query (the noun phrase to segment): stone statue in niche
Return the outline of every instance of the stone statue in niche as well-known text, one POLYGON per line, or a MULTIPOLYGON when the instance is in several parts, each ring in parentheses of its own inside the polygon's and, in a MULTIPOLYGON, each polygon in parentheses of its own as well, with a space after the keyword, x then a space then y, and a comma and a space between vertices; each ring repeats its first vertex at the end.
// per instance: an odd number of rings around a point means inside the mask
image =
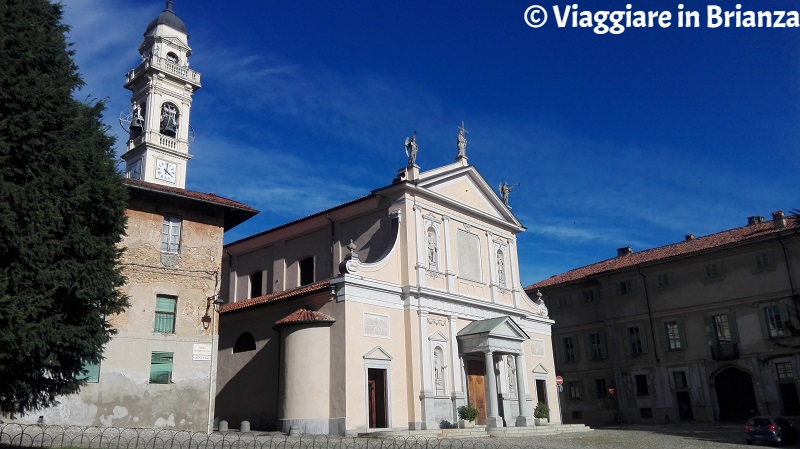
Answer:
POLYGON ((442 351, 439 347, 434 350, 434 372, 435 390, 437 395, 441 395, 445 394, 444 384, 445 370, 447 366, 444 363, 442 351))
POLYGON ((506 364, 509 389, 509 393, 516 393, 516 367, 513 355, 507 355, 506 358, 506 364))
POLYGON ((498 250, 497 253, 497 268, 498 282, 500 286, 505 287, 506 285, 506 280, 505 265, 504 256, 502 251, 498 250))
POLYGON ((438 253, 436 234, 435 230, 431 226, 427 231, 428 258, 428 270, 438 271, 438 262, 437 251, 438 253))

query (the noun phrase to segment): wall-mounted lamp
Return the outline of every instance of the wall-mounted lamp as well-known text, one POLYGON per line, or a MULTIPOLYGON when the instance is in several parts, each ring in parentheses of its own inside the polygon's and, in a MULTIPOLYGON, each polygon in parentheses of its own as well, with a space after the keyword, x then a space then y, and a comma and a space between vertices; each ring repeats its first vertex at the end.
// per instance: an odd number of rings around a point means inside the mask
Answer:
POLYGON ((207 302, 205 313, 203 317, 201 317, 201 322, 204 329, 208 329, 211 325, 212 319, 210 315, 210 311, 213 304, 215 312, 218 309, 220 305, 224 304, 224 301, 220 297, 220 296, 215 294, 206 298, 207 302))

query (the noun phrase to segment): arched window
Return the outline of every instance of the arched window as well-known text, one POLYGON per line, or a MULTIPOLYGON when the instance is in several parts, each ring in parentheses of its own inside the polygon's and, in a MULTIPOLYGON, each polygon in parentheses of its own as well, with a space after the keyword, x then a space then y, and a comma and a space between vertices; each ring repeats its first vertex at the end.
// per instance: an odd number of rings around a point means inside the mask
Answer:
POLYGON ((237 339, 234 345, 233 349, 233 353, 237 353, 251 351, 255 350, 256 346, 254 337, 249 332, 243 332, 237 339))
POLYGON ((432 226, 427 229, 427 255, 428 259, 427 264, 428 269, 434 271, 438 271, 438 240, 435 228, 432 226))
POLYGON ((161 110, 160 129, 160 133, 167 136, 175 138, 178 132, 178 119, 179 115, 177 106, 171 103, 164 103, 161 110))
POLYGON ((168 52, 166 56, 166 59, 170 62, 177 64, 179 63, 179 57, 173 52, 168 52))
POLYGON ((251 298, 263 295, 262 294, 262 277, 263 279, 262 271, 259 270, 249 275, 250 289, 250 293, 249 297, 251 298))
POLYGON ((308 257, 300 260, 299 265, 300 285, 310 284, 314 282, 314 257, 308 257))

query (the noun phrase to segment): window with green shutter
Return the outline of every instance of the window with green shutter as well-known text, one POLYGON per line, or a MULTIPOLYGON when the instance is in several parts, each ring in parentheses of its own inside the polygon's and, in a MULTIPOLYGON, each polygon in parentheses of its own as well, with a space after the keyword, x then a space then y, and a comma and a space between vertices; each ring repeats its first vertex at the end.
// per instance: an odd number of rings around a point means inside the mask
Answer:
POLYGON ((82 367, 82 371, 77 377, 78 380, 84 380, 88 383, 99 383, 100 363, 83 362, 82 367))
POLYGON ((156 307, 154 327, 154 332, 172 334, 175 330, 175 322, 177 298, 173 296, 158 295, 156 299, 156 307))
POLYGON ((157 384, 168 384, 172 382, 173 352, 151 352, 150 383, 157 384))

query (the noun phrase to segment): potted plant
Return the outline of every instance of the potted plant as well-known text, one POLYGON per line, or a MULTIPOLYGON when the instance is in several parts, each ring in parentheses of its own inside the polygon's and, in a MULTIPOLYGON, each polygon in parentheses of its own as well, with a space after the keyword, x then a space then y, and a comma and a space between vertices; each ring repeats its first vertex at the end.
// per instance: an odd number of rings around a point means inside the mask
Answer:
POLYGON ((539 402, 535 408, 534 413, 535 425, 547 425, 549 416, 549 408, 544 402, 539 402))
POLYGON ((459 419, 459 428, 463 429, 465 428, 474 427, 474 422, 478 415, 478 410, 470 406, 464 405, 457 408, 459 419))

